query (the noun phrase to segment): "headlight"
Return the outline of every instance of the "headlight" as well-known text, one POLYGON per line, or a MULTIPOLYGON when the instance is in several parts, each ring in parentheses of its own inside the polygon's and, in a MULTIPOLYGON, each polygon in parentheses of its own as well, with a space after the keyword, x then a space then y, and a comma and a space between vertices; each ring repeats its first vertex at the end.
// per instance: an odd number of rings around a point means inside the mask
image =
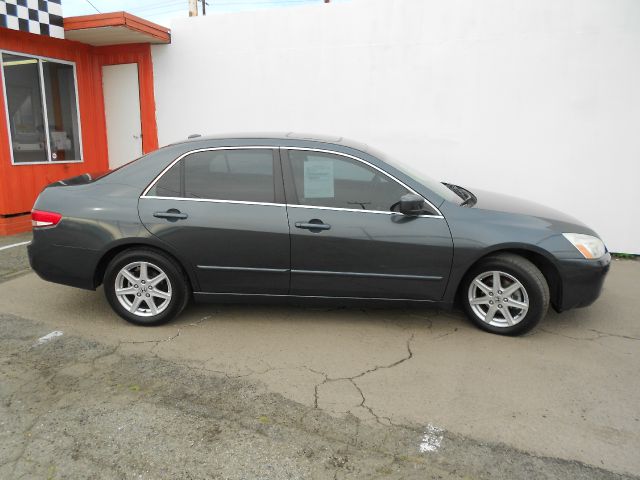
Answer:
POLYGON ((590 235, 573 233, 563 233, 563 235, 586 259, 597 259, 603 256, 606 252, 606 248, 603 242, 598 238, 590 235))

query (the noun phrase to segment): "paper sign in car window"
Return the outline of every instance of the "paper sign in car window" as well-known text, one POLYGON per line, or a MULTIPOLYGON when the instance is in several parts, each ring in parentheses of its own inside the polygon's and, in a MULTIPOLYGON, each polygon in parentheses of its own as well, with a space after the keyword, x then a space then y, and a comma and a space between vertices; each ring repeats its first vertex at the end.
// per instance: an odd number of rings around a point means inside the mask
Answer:
POLYGON ((304 198, 334 198, 334 177, 333 160, 321 157, 308 157, 304 163, 304 198))

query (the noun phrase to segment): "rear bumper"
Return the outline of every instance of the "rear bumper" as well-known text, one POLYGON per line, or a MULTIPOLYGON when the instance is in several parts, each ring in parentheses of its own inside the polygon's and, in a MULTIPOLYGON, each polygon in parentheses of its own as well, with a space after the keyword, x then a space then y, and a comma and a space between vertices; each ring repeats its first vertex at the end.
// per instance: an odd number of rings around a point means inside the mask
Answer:
POLYGON ((605 278, 609 270, 611 261, 611 256, 608 252, 605 256, 597 260, 588 260, 584 259, 576 260, 563 260, 559 262, 559 267, 561 279, 561 293, 559 301, 555 308, 559 311, 588 306, 593 303, 600 295, 605 278))
POLYGON ((34 231, 34 237, 32 243, 27 247, 29 260, 32 269, 44 280, 84 289, 95 290, 93 274, 99 258, 98 252, 92 250, 54 245, 39 239, 38 232, 34 231))

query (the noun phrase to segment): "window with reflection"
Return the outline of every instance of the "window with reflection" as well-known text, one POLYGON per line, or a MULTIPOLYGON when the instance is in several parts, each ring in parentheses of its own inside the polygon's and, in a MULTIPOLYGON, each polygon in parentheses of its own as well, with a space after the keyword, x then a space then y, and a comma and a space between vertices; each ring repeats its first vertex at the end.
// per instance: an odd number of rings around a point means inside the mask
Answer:
POLYGON ((320 152, 291 150, 289 154, 298 201, 302 205, 377 211, 390 211, 392 206, 399 201, 401 196, 410 192, 400 184, 383 173, 359 161, 338 155, 320 152))
POLYGON ((209 150, 190 154, 169 169, 147 193, 151 196, 242 201, 271 203, 275 201, 274 170, 274 159, 272 149, 229 149, 227 150, 209 150))
POLYGON ((78 161, 82 160, 80 144, 79 123, 75 76, 75 69, 72 64, 6 53, 2 53, 2 65, 5 93, 13 162, 17 164, 51 162, 78 161))

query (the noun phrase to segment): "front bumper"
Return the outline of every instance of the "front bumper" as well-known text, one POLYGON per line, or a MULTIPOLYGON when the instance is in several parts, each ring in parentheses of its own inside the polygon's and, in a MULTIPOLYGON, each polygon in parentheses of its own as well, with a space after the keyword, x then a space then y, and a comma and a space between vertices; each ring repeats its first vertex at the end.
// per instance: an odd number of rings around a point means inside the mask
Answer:
POLYGON ((611 261, 611 255, 607 253, 603 257, 597 260, 578 259, 572 260, 565 259, 559 262, 559 271, 561 279, 559 300, 555 306, 559 312, 569 309, 588 306, 594 302, 600 295, 605 278, 609 270, 611 261))

